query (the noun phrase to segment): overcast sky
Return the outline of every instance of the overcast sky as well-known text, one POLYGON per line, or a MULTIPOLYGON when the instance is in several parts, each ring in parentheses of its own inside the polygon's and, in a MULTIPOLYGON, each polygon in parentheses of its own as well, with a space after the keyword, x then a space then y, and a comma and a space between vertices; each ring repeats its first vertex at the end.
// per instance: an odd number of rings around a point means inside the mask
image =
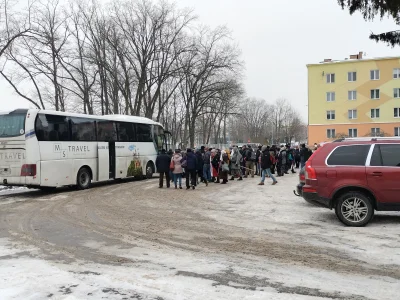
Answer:
MULTIPOLYGON (((336 0, 181 0, 176 0, 178 7, 192 7, 201 22, 212 27, 220 25, 225 25, 231 29, 234 37, 242 51, 242 56, 246 66, 245 77, 245 85, 247 96, 252 97, 262 98, 271 103, 276 99, 282 97, 288 99, 296 109, 303 120, 307 122, 307 71, 306 64, 321 62, 324 58, 343 59, 362 50, 367 54, 367 58, 399 55, 399 48, 392 49, 384 44, 378 44, 368 39, 370 32, 378 33, 398 29, 392 20, 377 20, 373 23, 364 21, 359 13, 352 16, 346 11, 342 11, 336 0)), ((1 79, 0 86, 2 98, 0 102, 0 110, 6 110, 19 107, 29 107, 29 103, 15 95, 12 89, 1 79)))

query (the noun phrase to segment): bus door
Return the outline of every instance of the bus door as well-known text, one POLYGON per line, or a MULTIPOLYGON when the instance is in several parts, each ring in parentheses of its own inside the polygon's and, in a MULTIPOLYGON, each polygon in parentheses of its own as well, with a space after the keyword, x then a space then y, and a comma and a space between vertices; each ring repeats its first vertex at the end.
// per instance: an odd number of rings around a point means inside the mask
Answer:
POLYGON ((98 142, 98 181, 102 181, 107 180, 111 177, 109 177, 110 168, 109 149, 109 143, 107 142, 98 142))
POLYGON ((101 181, 115 178, 116 160, 115 142, 99 142, 98 145, 98 180, 101 181))

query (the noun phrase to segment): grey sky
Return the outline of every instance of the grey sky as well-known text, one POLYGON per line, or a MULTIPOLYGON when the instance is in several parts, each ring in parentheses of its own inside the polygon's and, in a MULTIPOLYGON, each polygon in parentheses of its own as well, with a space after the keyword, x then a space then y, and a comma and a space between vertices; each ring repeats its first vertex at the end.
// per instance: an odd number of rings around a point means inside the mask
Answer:
MULTIPOLYGON (((378 44, 368 39, 368 35, 372 31, 378 33, 397 29, 392 20, 378 20, 372 23, 364 21, 359 13, 350 17, 347 11, 342 11, 335 0, 247 0, 176 0, 178 7, 192 7, 201 22, 212 27, 220 25, 226 25, 231 29, 234 37, 242 51, 246 66, 245 79, 245 85, 247 96, 261 98, 271 102, 280 97, 287 98, 296 109, 303 120, 307 121, 307 73, 306 64, 319 62, 325 58, 342 59, 351 54, 355 54, 361 51, 366 52, 367 57, 395 56, 400 54, 397 48, 393 49, 383 44, 378 44)), ((29 103, 13 94, 12 89, 1 79, 0 86, 3 98, 0 102, 0 110, 4 110, 18 107, 29 107, 29 103)))

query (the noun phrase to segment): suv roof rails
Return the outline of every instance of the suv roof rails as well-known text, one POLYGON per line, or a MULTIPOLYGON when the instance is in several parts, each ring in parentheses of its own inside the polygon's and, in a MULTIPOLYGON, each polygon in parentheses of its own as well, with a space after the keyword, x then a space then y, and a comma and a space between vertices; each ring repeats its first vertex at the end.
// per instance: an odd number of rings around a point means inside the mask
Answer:
POLYGON ((400 141, 400 136, 398 137, 369 137, 351 138, 342 138, 332 141, 335 142, 352 141, 377 141, 382 140, 380 141, 391 140, 395 140, 400 141))

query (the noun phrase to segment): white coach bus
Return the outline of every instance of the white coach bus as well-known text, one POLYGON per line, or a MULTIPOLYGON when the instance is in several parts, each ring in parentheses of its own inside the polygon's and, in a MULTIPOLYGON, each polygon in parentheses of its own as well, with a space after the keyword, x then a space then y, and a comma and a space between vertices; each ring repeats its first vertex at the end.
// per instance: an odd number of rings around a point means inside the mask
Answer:
POLYGON ((155 162, 158 151, 167 146, 166 141, 168 132, 164 132, 162 125, 149 119, 141 117, 118 115, 99 116, 87 115, 32 109, 18 109, 13 111, 0 113, 0 185, 25 186, 44 189, 50 189, 62 186, 76 185, 81 189, 89 188, 92 182, 131 177, 144 177, 151 178, 156 169, 155 162))

